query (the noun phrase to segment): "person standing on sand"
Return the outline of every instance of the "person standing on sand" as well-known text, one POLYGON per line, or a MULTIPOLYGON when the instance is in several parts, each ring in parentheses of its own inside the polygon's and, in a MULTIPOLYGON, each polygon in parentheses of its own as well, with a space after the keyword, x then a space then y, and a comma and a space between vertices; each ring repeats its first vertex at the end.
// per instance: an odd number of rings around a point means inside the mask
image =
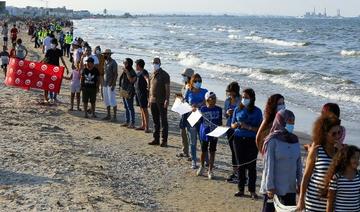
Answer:
POLYGON ((64 39, 65 39, 65 53, 64 51, 65 55, 64 56, 66 55, 69 59, 70 55, 70 48, 73 41, 73 35, 70 34, 70 32, 67 32, 64 39))
MULTIPOLYGON (((58 47, 57 49, 58 43, 58 42, 56 38, 54 38, 51 42, 51 47, 46 53, 44 59, 40 62, 46 62, 44 63, 50 64, 55 66, 59 66, 60 65, 59 60, 60 59, 66 70, 66 73, 68 76, 69 72, 68 68, 65 62, 61 53, 61 51, 58 47)), ((49 102, 48 95, 48 91, 46 90, 44 90, 44 103, 48 103, 49 102)), ((52 94, 54 95, 51 95, 51 102, 49 103, 53 103, 56 98, 56 94, 52 94)))
POLYGON ((99 72, 95 66, 93 57, 89 57, 86 62, 86 66, 83 70, 81 76, 81 85, 83 101, 84 108, 85 118, 88 118, 88 102, 90 102, 91 106, 91 108, 92 118, 96 118, 95 110, 96 104, 96 96, 99 90, 99 72))
POLYGON ((310 149, 306 160, 306 164, 300 190, 299 198, 297 206, 297 210, 302 210, 318 212, 326 211, 327 199, 322 197, 321 194, 324 187, 324 179, 330 165, 337 150, 343 148, 339 143, 338 138, 341 133, 341 128, 340 126, 341 122, 339 118, 332 114, 323 114, 316 121, 313 128, 312 145, 310 149))
POLYGON ((87 61, 88 58, 93 58, 94 62, 95 68, 98 68, 99 64, 99 60, 98 60, 97 56, 92 54, 92 51, 90 46, 85 46, 87 47, 84 47, 83 55, 81 56, 80 63, 80 70, 83 70, 85 68, 87 61))
POLYGON ((231 128, 235 129, 234 130, 234 145, 235 155, 237 160, 238 170, 238 176, 239 180, 238 185, 239 192, 236 193, 235 196, 240 197, 244 196, 245 189, 246 173, 246 169, 248 174, 249 179, 248 184, 248 191, 250 192, 252 200, 259 198, 255 191, 256 187, 256 179, 257 177, 256 164, 258 152, 255 141, 257 131, 262 121, 262 112, 259 108, 255 106, 255 102, 256 98, 254 90, 250 88, 246 88, 242 93, 242 101, 240 105, 234 110, 233 115, 231 128))
MULTIPOLYGON (((183 148, 182 147, 182 152, 179 153, 175 156, 179 157, 183 157, 186 158, 191 161, 191 159, 189 156, 189 143, 186 130, 186 126, 188 115, 189 114, 185 114, 181 116, 181 117, 179 125, 183 148)), ((183 70, 182 74, 184 86, 182 88, 181 93, 176 94, 176 97, 181 99, 183 100, 185 96, 186 91, 188 90, 190 86, 190 82, 191 78, 194 74, 194 70, 190 68, 187 68, 183 70)))
MULTIPOLYGON (((226 119, 226 126, 231 128, 231 124, 233 113, 235 109, 235 108, 239 106, 241 102, 240 87, 238 83, 239 82, 231 82, 227 87, 226 91, 227 97, 224 103, 224 116, 226 119)), ((238 183, 238 179, 237 174, 238 167, 236 165, 237 163, 235 155, 234 146, 234 129, 230 128, 227 133, 227 137, 229 146, 230 147, 232 160, 233 172, 227 179, 227 182, 234 183, 238 183)))
POLYGON ((7 23, 4 23, 3 27, 2 28, 3 41, 4 43, 3 45, 7 47, 8 45, 8 27, 7 23))
MULTIPOLYGON (((209 91, 203 88, 202 87, 202 79, 200 75, 198 74, 194 74, 191 79, 190 81, 189 88, 185 93, 185 95, 184 99, 188 104, 192 106, 194 112, 200 108, 205 105, 205 94, 209 91)), ((197 167, 196 163, 197 159, 197 143, 199 132, 200 122, 198 122, 193 126, 192 126, 187 122, 186 124, 187 128, 187 132, 189 143, 189 148, 191 152, 191 157, 192 163, 191 167, 192 169, 196 169, 197 167)), ((190 115, 190 113, 187 114, 190 115)))
POLYGON ((142 123, 140 127, 136 128, 136 130, 144 130, 146 134, 147 133, 150 133, 149 126, 149 121, 148 102, 149 92, 148 88, 149 84, 149 75, 148 71, 144 69, 145 65, 145 64, 144 60, 140 59, 135 61, 137 74, 137 79, 134 85, 135 87, 135 91, 137 100, 140 108, 141 114, 142 123))
POLYGON ((45 53, 46 55, 47 49, 48 51, 51 47, 51 42, 54 37, 54 35, 49 33, 47 33, 47 35, 44 40, 43 43, 42 51, 44 55, 45 53))
POLYGON ((116 123, 117 119, 116 115, 117 111, 116 93, 115 90, 116 83, 118 76, 118 66, 115 60, 111 58, 112 53, 110 49, 106 49, 103 53, 105 61, 104 66, 104 89, 103 87, 104 102, 107 109, 107 116, 102 120, 111 120, 116 123), (113 107, 113 112, 114 114, 112 120, 111 117, 111 107, 113 107))
POLYGON ((135 127, 135 118, 134 101, 135 91, 134 84, 137 78, 136 72, 133 68, 133 60, 129 58, 126 58, 123 62, 123 70, 119 80, 120 95, 123 99, 125 110, 126 123, 125 123, 120 126, 124 127, 128 127, 130 129, 134 129, 135 127))
POLYGON ((74 100, 76 95, 77 105, 77 110, 80 111, 81 111, 80 106, 80 96, 81 86, 80 77, 81 79, 80 71, 76 69, 75 65, 73 63, 72 65, 72 72, 70 76, 71 77, 65 77, 65 79, 70 80, 71 80, 71 84, 70 88, 71 94, 71 99, 70 106, 71 104, 69 111, 73 111, 74 105, 74 100))
POLYGON ((0 53, 1 63, 1 68, 2 68, 4 72, 4 76, 6 77, 7 71, 7 66, 9 62, 10 56, 8 52, 7 53, 7 48, 4 44, 3 49, 4 50, 0 53))
POLYGON ((16 42, 15 53, 17 59, 24 60, 26 57, 28 53, 28 51, 24 45, 22 45, 22 41, 19 37, 16 42))
POLYGON ((160 147, 167 147, 168 139, 168 121, 167 112, 169 104, 170 92, 170 77, 168 73, 161 68, 161 59, 157 57, 153 59, 153 68, 154 72, 150 75, 149 98, 149 104, 150 106, 154 124, 153 141, 147 144, 152 145, 158 145, 160 144, 160 147), (162 128, 162 140, 161 145, 160 142, 160 125, 162 128), (161 119, 161 125, 159 124, 161 119))
POLYGON ((284 97, 280 94, 275 94, 271 96, 270 96, 267 101, 264 113, 264 119, 261 124, 256 136, 256 144, 259 151, 262 151, 263 147, 263 144, 265 139, 269 134, 273 124, 273 122, 278 111, 285 109, 284 97))
POLYGON ((103 100, 103 92, 104 76, 104 65, 105 61, 104 57, 101 53, 101 49, 100 46, 96 46, 94 50, 94 54, 97 58, 99 62, 98 68, 100 75, 100 88, 101 100, 103 100))
POLYGON ((17 39, 17 35, 19 32, 20 31, 16 28, 16 24, 14 24, 13 27, 10 32, 11 36, 11 41, 12 43, 16 43, 17 39))
POLYGON ((260 189, 260 193, 264 194, 263 212, 275 212, 274 204, 271 201, 276 193, 281 203, 287 206, 296 206, 296 193, 300 186, 302 175, 302 170, 301 151, 298 137, 293 133, 295 121, 295 115, 291 111, 283 109, 277 112, 274 122, 269 134, 264 141, 264 165, 260 189))

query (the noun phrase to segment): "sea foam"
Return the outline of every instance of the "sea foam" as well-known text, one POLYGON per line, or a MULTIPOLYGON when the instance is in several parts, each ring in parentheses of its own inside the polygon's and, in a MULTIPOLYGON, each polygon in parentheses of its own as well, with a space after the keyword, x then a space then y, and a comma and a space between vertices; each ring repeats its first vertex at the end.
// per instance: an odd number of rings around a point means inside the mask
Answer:
POLYGON ((269 38, 265 38, 258 36, 252 35, 254 36, 246 36, 245 39, 254 41, 259 43, 263 43, 276 45, 281 46, 298 47, 306 46, 310 44, 309 42, 299 42, 287 41, 275 39, 269 38))

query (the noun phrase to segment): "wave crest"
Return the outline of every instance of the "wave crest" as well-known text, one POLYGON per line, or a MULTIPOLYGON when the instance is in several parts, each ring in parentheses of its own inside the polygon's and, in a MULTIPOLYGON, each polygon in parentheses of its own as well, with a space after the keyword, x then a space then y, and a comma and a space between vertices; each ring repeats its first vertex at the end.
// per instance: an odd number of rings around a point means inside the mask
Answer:
POLYGON ((310 42, 301 42, 287 41, 276 39, 269 38, 265 38, 258 36, 252 35, 254 36, 246 36, 245 39, 254 41, 256 42, 270 44, 282 46, 299 47, 306 46, 310 45, 310 42))

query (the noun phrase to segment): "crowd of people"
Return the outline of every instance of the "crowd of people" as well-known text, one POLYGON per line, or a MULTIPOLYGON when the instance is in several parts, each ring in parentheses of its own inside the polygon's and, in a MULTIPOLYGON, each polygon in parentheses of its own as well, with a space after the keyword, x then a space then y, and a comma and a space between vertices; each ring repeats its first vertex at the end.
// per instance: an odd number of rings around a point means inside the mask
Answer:
MULTIPOLYGON (((203 176, 207 168, 207 178, 214 179, 214 165, 218 139, 207 135, 217 127, 224 125, 230 128, 226 134, 231 156, 232 171, 226 181, 237 184, 239 191, 235 193, 235 197, 245 197, 245 185, 252 199, 258 199, 256 189, 258 152, 263 156, 263 166, 260 193, 264 196, 263 212, 275 211, 274 199, 276 196, 282 205, 294 206, 299 211, 360 211, 360 175, 358 170, 360 151, 356 146, 345 145, 345 128, 341 125, 339 105, 332 103, 325 104, 313 127, 312 142, 303 147, 308 152, 304 172, 302 162, 301 145, 295 133, 295 114, 286 107, 284 95, 276 94, 269 97, 263 113, 256 103, 256 95, 254 90, 250 88, 240 89, 238 82, 231 82, 226 89, 227 97, 223 107, 218 105, 216 93, 203 88, 201 75, 188 67, 181 72, 183 79, 183 88, 175 96, 191 106, 193 111, 181 116, 179 126, 183 149, 176 156, 189 160, 196 176, 203 176), (199 110, 203 117, 194 125, 190 125, 187 120, 191 113, 199 110), (198 140, 201 148, 200 158, 197 155, 198 140), (199 158, 200 165, 196 164, 199 158), (297 193, 299 197, 296 202, 297 193)), ((102 50, 100 46, 93 48, 80 37, 74 37, 72 29, 64 34, 55 23, 41 29, 47 31, 45 37, 34 39, 35 47, 42 47, 45 55, 43 62, 59 66, 60 59, 68 72, 64 79, 71 80, 71 96, 70 111, 74 110, 76 96, 76 109, 81 112, 80 99, 82 95, 84 116, 96 118, 96 104, 98 95, 104 103, 107 112, 103 120, 117 122, 117 94, 121 97, 125 110, 125 121, 121 126, 150 133, 149 108, 153 119, 153 139, 148 145, 168 146, 168 111, 170 96, 170 75, 162 68, 160 58, 156 57, 152 60, 151 72, 145 69, 146 65, 144 59, 138 59, 134 62, 131 58, 126 58, 122 61, 121 72, 118 71, 118 64, 113 58, 111 49, 102 50), (136 127, 134 103, 139 106, 141 118, 140 126, 136 127), (71 74, 68 69, 64 57, 71 61, 71 74)), ((24 59, 27 54, 26 48, 21 46, 21 40, 11 35, 11 41, 16 42, 15 57, 24 59)), ((44 103, 56 101, 56 95, 44 91, 44 103)), ((4 45, 5 50, 7 40, 4 34, 6 25, 3 25, 4 45)), ((42 34, 36 31, 30 35, 42 34)))

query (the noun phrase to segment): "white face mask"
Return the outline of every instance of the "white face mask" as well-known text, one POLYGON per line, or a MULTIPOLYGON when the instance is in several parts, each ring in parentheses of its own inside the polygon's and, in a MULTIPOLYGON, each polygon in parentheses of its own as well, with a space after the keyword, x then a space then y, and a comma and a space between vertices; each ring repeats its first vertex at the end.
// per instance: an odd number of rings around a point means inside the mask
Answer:
POLYGON ((250 99, 243 98, 241 102, 245 107, 248 107, 251 101, 250 99))
POLYGON ((277 111, 283 110, 287 109, 286 108, 285 104, 280 104, 282 105, 277 105, 277 111))
POLYGON ((99 54, 102 52, 100 50, 95 50, 97 51, 94 53, 99 54))
POLYGON ((160 64, 153 64, 153 67, 155 71, 159 70, 160 68, 160 64))

